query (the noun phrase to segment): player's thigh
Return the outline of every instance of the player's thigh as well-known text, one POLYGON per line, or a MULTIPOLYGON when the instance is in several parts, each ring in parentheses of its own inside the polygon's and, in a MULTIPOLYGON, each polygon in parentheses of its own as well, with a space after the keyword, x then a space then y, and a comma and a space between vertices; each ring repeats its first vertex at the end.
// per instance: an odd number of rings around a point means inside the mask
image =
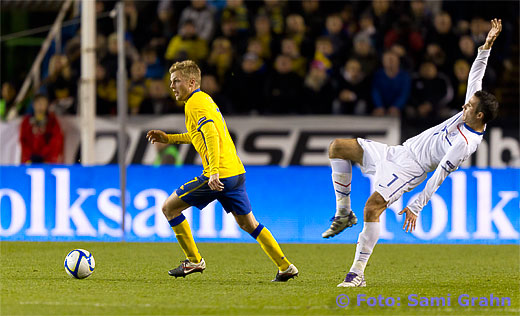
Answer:
POLYGON ((361 147, 356 139, 336 139, 329 145, 329 159, 335 159, 333 158, 341 159, 350 160, 360 164, 362 164, 363 160, 363 148, 361 147))
POLYGON ((177 196, 176 192, 173 192, 166 200, 163 205, 162 210, 167 219, 170 220, 180 215, 183 210, 184 210, 191 206, 189 204, 185 202, 177 196))

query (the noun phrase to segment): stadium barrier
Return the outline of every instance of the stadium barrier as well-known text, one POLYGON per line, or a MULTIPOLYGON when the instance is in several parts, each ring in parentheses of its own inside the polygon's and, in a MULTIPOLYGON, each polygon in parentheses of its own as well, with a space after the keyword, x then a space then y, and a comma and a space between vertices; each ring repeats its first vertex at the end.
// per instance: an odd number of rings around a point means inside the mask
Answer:
MULTIPOLYGON (((415 127, 405 124, 401 128, 401 122, 398 118, 388 117, 370 117, 321 115, 317 116, 230 116, 225 118, 240 157, 245 165, 329 165, 326 152, 329 144, 334 138, 362 137, 392 145, 399 144, 407 138, 416 135, 424 130, 425 126, 415 127)), ((473 156, 464 162, 463 166, 485 168, 520 167, 520 144, 517 125, 505 125, 495 124, 490 126, 484 135, 484 139, 473 156)), ((147 142, 145 135, 149 129, 160 129, 171 132, 185 132, 184 116, 172 114, 160 116, 130 116, 127 125, 127 155, 126 160, 128 164, 152 164, 156 152, 155 147, 147 142)), ((119 123, 116 117, 97 117, 95 123, 96 132, 95 139, 95 164, 100 165, 117 163, 118 133, 119 123)), ((0 151, 0 165, 18 165, 20 161, 19 126, 21 118, 7 122, 0 121, 0 143, 3 147, 0 151)), ((76 116, 59 116, 59 120, 65 133, 64 164, 76 164, 80 156, 80 138, 81 124, 76 116)), ((200 158, 192 146, 179 146, 179 159, 185 164, 201 164, 200 158)))
MULTIPOLYGON (((122 237, 122 213, 119 204, 119 170, 115 165, 93 167, 35 165, 31 166, 0 166, 0 205, 1 215, 0 240, 47 241, 119 241, 122 237)), ((520 227, 519 200, 520 169, 485 169, 467 168, 453 172, 432 198, 419 217, 416 230, 411 234, 402 231, 403 217, 396 214, 423 189, 425 182, 415 190, 406 194, 386 211, 381 218, 381 243, 442 243, 509 244, 518 243, 520 227)), ((330 240, 321 239, 321 233, 328 227, 335 208, 335 199, 330 178, 330 167, 308 167, 248 166, 247 171, 247 188, 255 215, 260 222, 269 228, 280 242, 315 243, 355 243, 363 225, 362 216, 363 205, 373 189, 372 177, 365 177, 357 167, 353 167, 352 206, 360 220, 359 224, 330 240)), ((161 211, 162 203, 172 191, 201 172, 201 166, 168 166, 156 167, 132 165, 128 167, 126 230, 124 240, 129 241, 169 241, 176 240, 161 211)), ((196 241, 221 242, 255 242, 250 236, 239 229, 231 215, 226 214, 219 203, 212 203, 202 211, 191 208, 184 212, 190 223, 196 241)))

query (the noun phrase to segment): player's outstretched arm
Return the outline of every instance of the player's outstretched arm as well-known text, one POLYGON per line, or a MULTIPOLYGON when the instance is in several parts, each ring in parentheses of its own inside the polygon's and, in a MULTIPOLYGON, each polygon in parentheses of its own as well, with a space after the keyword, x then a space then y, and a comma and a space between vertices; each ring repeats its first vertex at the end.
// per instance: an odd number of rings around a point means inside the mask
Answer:
POLYGON ((168 143, 168 138, 166 133, 160 130, 149 130, 146 136, 149 142, 150 141, 153 145, 155 142, 164 143, 168 143))
POLYGON ((491 49, 492 46, 494 42, 500 33, 502 29, 502 26, 501 19, 496 19, 496 18, 490 21, 492 26, 487 36, 485 44, 483 45, 483 49, 487 50, 491 49))
POLYGON ((468 87, 466 93, 466 97, 465 102, 466 104, 476 91, 482 90, 482 82, 485 72, 487 64, 487 60, 490 54, 490 50, 494 42, 500 33, 502 29, 501 19, 493 19, 491 22, 492 26, 487 36, 485 44, 480 48, 478 50, 478 54, 476 58, 471 67, 470 72, 468 78, 468 87))

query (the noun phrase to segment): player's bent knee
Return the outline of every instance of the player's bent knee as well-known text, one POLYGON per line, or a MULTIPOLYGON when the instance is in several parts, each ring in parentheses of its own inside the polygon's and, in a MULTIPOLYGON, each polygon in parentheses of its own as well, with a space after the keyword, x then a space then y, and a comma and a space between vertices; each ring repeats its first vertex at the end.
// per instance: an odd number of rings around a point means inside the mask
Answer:
POLYGON ((370 222, 375 222, 379 221, 379 216, 383 213, 387 206, 387 202, 378 192, 374 192, 367 201, 365 206, 364 213, 364 220, 370 222))
POLYGON ((342 158, 340 155, 340 144, 341 140, 339 139, 335 139, 330 143, 328 152, 329 154, 329 158, 331 159, 338 158, 342 158))
POLYGON ((164 203, 162 206, 162 211, 165 216, 168 220, 172 219, 180 215, 185 208, 187 208, 187 206, 185 206, 183 202, 179 204, 180 200, 175 194, 174 196, 170 196, 164 203))

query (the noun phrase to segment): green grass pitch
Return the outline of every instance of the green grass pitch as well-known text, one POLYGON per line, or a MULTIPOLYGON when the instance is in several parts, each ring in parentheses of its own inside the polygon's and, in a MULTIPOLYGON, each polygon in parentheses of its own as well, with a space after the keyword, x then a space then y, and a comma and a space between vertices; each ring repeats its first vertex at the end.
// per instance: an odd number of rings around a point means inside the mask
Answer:
POLYGON ((199 248, 208 265, 204 273, 177 279, 167 276, 167 270, 177 265, 184 256, 176 243, 75 243, 1 242, 0 247, 0 315, 218 315, 222 314, 249 315, 520 315, 520 254, 518 245, 377 245, 366 272, 367 288, 346 289, 337 287, 352 262, 355 246, 351 244, 283 244, 282 248, 288 257, 300 269, 300 277, 285 283, 271 283, 277 269, 257 244, 220 244, 200 243, 199 248), (64 270, 63 263, 66 254, 74 248, 83 248, 92 252, 96 261, 96 268, 92 276, 83 280, 71 279, 64 270), (510 297, 511 306, 496 307, 468 306, 459 306, 457 298, 463 293, 472 297, 510 297), (451 297, 451 306, 408 306, 410 293, 422 297, 451 297), (370 297, 401 298, 399 306, 357 306, 359 293, 370 297), (339 294, 349 295, 350 305, 341 309, 336 302, 339 294))

